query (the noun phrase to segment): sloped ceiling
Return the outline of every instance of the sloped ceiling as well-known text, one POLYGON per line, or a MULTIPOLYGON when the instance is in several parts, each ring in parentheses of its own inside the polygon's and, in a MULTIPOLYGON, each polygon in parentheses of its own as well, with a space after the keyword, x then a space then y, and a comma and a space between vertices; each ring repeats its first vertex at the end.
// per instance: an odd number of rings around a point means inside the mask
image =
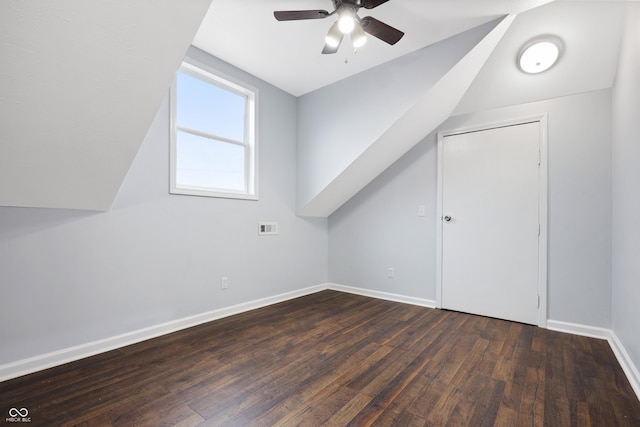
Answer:
POLYGON ((328 216, 424 137, 449 116, 502 36, 513 20, 513 16, 508 16, 468 31, 300 97, 298 101, 298 214, 306 216, 328 216))
MULTIPOLYGON (((557 0, 470 1, 466 0, 392 0, 371 11, 363 11, 406 32, 405 37, 393 48, 371 38, 365 47, 355 52, 343 43, 337 55, 319 55, 329 23, 325 20, 278 22, 272 17, 272 10, 303 9, 332 9, 329 0, 275 0, 271 2, 218 0, 209 12, 194 42, 198 47, 251 73, 299 97, 298 165, 298 213, 307 216, 328 216, 440 124, 435 116, 443 120, 452 115, 611 87, 617 64, 625 1, 557 0), (445 43, 447 38, 506 15, 512 23, 495 44, 480 43, 468 54, 483 60, 462 70, 454 65, 438 84, 420 90, 418 108, 387 108, 387 119, 380 119, 379 104, 363 101, 360 78, 366 79, 366 71, 409 56, 427 46, 445 43), (542 75, 526 75, 516 68, 516 57, 525 43, 542 35, 552 35, 563 41, 563 52, 558 65, 542 75), (307 117, 308 99, 337 91, 344 94, 332 104, 319 100, 313 115, 322 128, 307 117), (362 125, 362 135, 354 135, 349 123, 362 121, 361 117, 370 117, 370 123, 362 125), (334 110, 353 112, 337 118, 334 110)), ((382 77, 377 83, 380 88, 389 82, 382 77)), ((372 83, 367 90, 377 90, 372 83)))
POLYGON ((340 173, 307 202, 302 204, 298 211, 299 215, 327 217, 352 197, 448 118, 495 47, 504 35, 514 19, 514 15, 508 15, 491 32, 429 89, 418 97, 417 101, 396 121, 340 173))
POLYGON ((303 10, 310 9, 333 10, 332 0, 215 0, 193 42, 195 46, 296 96, 300 96, 310 92, 473 28, 509 14, 516 14, 553 0, 391 0, 371 10, 360 9, 359 17, 372 16, 405 32, 405 36, 394 47, 370 36, 365 46, 355 52, 345 40, 336 55, 321 55, 325 35, 336 17, 314 20, 279 22, 274 19, 273 10, 303 10))
POLYGON ((456 109, 454 114, 458 114, 495 108, 613 87, 619 56, 626 5, 626 1, 556 1, 519 14, 503 40, 497 47, 456 109), (553 35, 563 43, 563 51, 556 65, 548 71, 538 75, 524 74, 515 65, 517 56, 523 45, 541 35, 553 35))
MULTIPOLYGON (((407 32, 404 38, 393 48, 373 38, 357 53, 344 44, 336 55, 319 54, 330 21, 276 22, 272 10, 331 8, 330 0, 188 0, 85 0, 4 0, 0 4, 0 116, 0 206, 14 206, 103 210, 109 209, 179 65, 190 43, 297 96, 319 93, 350 77, 409 55, 507 15, 512 23, 496 44, 478 42, 478 49, 468 49, 475 66, 464 71, 464 86, 430 83, 414 100, 434 117, 611 87, 617 63, 625 1, 501 0, 392 0, 367 13, 407 32), (526 41, 541 34, 552 34, 563 40, 564 49, 560 62, 551 71, 535 77, 522 74, 515 67, 516 54, 526 41), (455 106, 439 103, 430 92, 457 102, 455 106)), ((354 150, 350 140, 338 140, 343 152, 328 152, 322 141, 314 145, 310 158, 299 160, 299 211, 305 215, 327 216, 387 167, 404 149, 393 148, 394 140, 413 133, 411 121, 417 110, 405 107, 388 112, 391 119, 354 150), (338 165, 331 178, 312 175, 314 170, 333 169, 338 165), (307 191, 305 182, 315 182, 312 190, 307 191), (301 167, 310 161, 315 163, 313 168, 301 167)), ((341 100, 343 107, 364 116, 379 106, 362 104, 357 97, 341 100)), ((444 82, 461 78, 453 62, 440 80, 444 82)), ((338 135, 350 116, 326 124, 338 135)), ((309 141, 300 140, 300 152, 309 141)))
POLYGON ((5 0, 0 3, 0 119, 2 124, 0 138, 0 205, 13 206, 99 210, 109 209, 179 66, 212 0, 95 0, 89 1, 67 0, 5 0))

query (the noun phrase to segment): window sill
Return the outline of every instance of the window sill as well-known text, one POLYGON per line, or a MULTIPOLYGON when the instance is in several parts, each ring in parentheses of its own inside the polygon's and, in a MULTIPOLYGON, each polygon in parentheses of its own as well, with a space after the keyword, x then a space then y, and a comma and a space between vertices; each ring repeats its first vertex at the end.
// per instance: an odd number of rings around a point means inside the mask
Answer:
POLYGON ((196 196, 201 197, 220 198, 258 201, 258 194, 239 193, 219 191, 213 191, 197 189, 179 188, 172 188, 169 193, 174 195, 196 196))

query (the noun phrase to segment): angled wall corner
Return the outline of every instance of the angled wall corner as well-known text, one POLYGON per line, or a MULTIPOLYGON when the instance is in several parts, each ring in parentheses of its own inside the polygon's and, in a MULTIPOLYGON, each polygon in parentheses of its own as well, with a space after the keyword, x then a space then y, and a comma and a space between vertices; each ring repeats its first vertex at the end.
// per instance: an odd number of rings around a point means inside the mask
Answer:
POLYGON ((0 206, 109 210, 177 70, 209 7, 212 0, 196 0, 185 2, 159 0, 93 2, 32 0, 27 2, 10 1, 0 2, 0 55, 4 64, 0 73, 0 114, 3 132, 0 141, 0 206))
POLYGON ((298 162, 298 215, 326 218, 448 118, 512 23, 516 15, 509 15, 403 57, 299 98, 298 162))

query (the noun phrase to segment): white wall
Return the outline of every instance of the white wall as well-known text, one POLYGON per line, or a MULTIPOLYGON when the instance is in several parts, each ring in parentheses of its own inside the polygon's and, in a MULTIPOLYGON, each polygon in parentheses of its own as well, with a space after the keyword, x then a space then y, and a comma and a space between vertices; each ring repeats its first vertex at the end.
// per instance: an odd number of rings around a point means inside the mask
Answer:
MULTIPOLYGON (((295 216, 295 185, 296 99, 283 92, 194 49, 197 58, 236 78, 247 82, 259 89, 260 202, 172 195, 168 194, 169 113, 167 100, 163 103, 136 157, 111 211, 104 213, 76 211, 0 207, 0 286, 3 301, 0 313, 0 365, 181 318, 326 282, 327 250, 326 219, 303 219, 295 216), (279 221, 280 235, 257 237, 257 221, 279 221), (220 290, 220 276, 229 277, 230 289, 220 290)), ((105 117, 104 126, 116 126, 105 117)))
MULTIPOLYGON (((611 155, 610 90, 605 90, 452 117, 440 127, 441 131, 499 122, 533 115, 548 114, 549 247, 548 258, 548 315, 550 319, 598 327, 610 327, 611 307, 610 287, 611 275, 611 155)), ((329 278, 331 282, 426 299, 435 299, 436 156, 435 134, 428 137, 329 218, 329 278), (426 204, 426 218, 417 218, 417 204, 426 204), (395 267, 396 279, 386 279, 386 267, 395 267)))
POLYGON ((619 66, 613 93, 613 291, 612 327, 615 333, 623 344, 635 366, 640 367, 640 309, 640 223, 639 219, 640 203, 640 28, 637 24, 640 20, 640 4, 628 1, 627 19, 619 66))

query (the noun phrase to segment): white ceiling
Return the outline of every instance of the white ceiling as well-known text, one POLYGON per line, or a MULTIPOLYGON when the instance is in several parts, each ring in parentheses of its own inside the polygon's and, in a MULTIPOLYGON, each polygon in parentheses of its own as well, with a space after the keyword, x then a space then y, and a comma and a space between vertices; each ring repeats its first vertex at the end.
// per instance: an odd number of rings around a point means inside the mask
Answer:
MULTIPOLYGON (((480 66, 475 68, 453 66, 447 76, 456 68, 472 82, 459 95, 455 84, 437 98, 427 96, 426 110, 433 110, 428 117, 466 113, 612 87, 616 75, 626 1, 620 0, 392 0, 370 11, 361 8, 360 17, 370 15, 405 32, 405 37, 392 47, 370 36, 367 44, 356 53, 345 43, 336 55, 321 55, 324 37, 335 18, 299 21, 277 22, 273 16, 273 10, 332 9, 331 0, 214 0, 193 42, 195 46, 296 96, 305 94, 471 29, 509 14, 509 27, 486 54, 480 66), (562 41, 563 49, 558 63, 547 72, 537 75, 529 75, 519 71, 515 61, 524 44, 543 35, 550 35, 562 41), (443 110, 441 98, 455 99, 455 109, 443 110)), ((387 163, 358 167, 359 162, 352 160, 313 194, 305 194, 309 200, 299 212, 312 216, 326 216, 385 169, 387 163), (356 176, 357 185, 350 186, 348 195, 340 192, 348 187, 331 185, 356 176)), ((314 168, 303 168, 299 180, 318 181, 312 170, 332 170, 335 161, 330 159, 323 163, 317 156, 313 158, 314 168)), ((358 159, 371 152, 381 153, 375 141, 369 143, 358 159)), ((414 144, 436 128, 437 123, 417 137, 405 142, 414 144)), ((403 133, 411 128, 406 120, 399 125, 403 133)), ((445 59, 438 56, 432 59, 439 63, 445 59)), ((392 162, 397 156, 383 156, 392 162)), ((340 123, 337 131, 343 131, 344 124, 340 123)), ((480 43, 465 56, 476 50, 480 43)))
POLYGON ((0 204, 4 206, 31 206, 107 210, 110 206, 190 41, 197 47, 292 94, 299 96, 510 13, 520 14, 481 69, 454 114, 611 87, 615 78, 626 0, 438 0, 392 0, 371 11, 360 10, 360 17, 371 15, 407 33, 394 47, 369 36, 369 41, 356 55, 344 44, 336 55, 321 55, 324 37, 334 18, 293 22, 276 22, 273 10, 331 9, 331 0, 194 0, 186 3, 173 0, 142 0, 134 2, 100 2, 90 5, 72 0, 32 0, 28 2, 0 2, 0 57, 6 60, 0 72, 0 110, 5 138, 0 139, 0 183, 0 204), (552 34, 562 39, 565 49, 559 63, 543 75, 529 76, 516 71, 515 57, 523 43, 539 34, 552 34))
POLYGON ((158 0, 84 2, 72 0, 31 0, 27 1, 0 1, 0 129, 0 205, 97 210, 109 209, 146 134, 186 51, 211 0, 194 0, 187 2, 158 0))
POLYGON ((510 29, 478 75, 475 82, 458 106, 455 114, 484 110, 613 87, 618 62, 626 4, 624 1, 575 1, 556 1, 518 15, 510 29), (525 74, 516 67, 516 58, 523 45, 541 35, 553 35, 562 41, 563 50, 557 64, 546 72, 536 75, 525 74))
POLYGON ((552 0, 392 0, 372 10, 360 9, 359 14, 361 18, 369 15, 405 32, 405 36, 393 47, 370 36, 366 45, 355 53, 348 43, 343 43, 336 55, 324 55, 320 53, 324 44, 324 38, 335 17, 315 20, 277 22, 273 16, 273 10, 333 9, 331 0, 214 0, 193 42, 195 46, 296 96, 301 95, 406 54, 510 13, 518 13, 546 3, 552 0))

